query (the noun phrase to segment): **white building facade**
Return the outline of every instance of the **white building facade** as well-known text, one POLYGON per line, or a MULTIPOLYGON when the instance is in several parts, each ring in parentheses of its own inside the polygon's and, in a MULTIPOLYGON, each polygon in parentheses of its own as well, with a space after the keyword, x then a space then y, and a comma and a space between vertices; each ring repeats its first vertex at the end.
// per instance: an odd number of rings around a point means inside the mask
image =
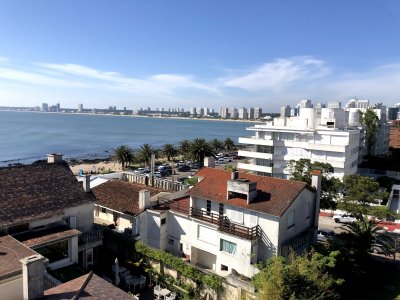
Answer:
POLYGON ((250 278, 257 272, 256 263, 260 262, 277 255, 287 255, 290 249, 301 251, 307 248, 313 242, 315 229, 318 225, 318 212, 319 198, 316 194, 316 190, 302 183, 246 174, 231 176, 230 172, 209 168, 203 168, 195 175, 203 179, 189 191, 190 197, 180 199, 169 205, 168 209, 162 208, 149 208, 141 218, 141 226, 140 240, 152 247, 167 251, 175 255, 184 257, 193 264, 197 266, 223 276, 231 274, 240 274, 250 278), (281 195, 291 190, 285 197, 281 195), (283 208, 281 203, 287 203, 283 208))
POLYGON ((343 109, 337 108, 301 108, 299 117, 276 118, 272 122, 247 128, 248 131, 254 132, 253 136, 239 138, 239 143, 252 146, 252 150, 240 150, 238 155, 247 158, 247 162, 239 163, 237 168, 250 171, 256 174, 287 179, 290 175, 287 169, 287 165, 290 160, 298 160, 302 158, 309 158, 312 162, 317 161, 331 164, 334 168, 334 176, 341 179, 346 174, 356 173, 361 141, 360 130, 356 127, 348 128, 347 115, 343 109))

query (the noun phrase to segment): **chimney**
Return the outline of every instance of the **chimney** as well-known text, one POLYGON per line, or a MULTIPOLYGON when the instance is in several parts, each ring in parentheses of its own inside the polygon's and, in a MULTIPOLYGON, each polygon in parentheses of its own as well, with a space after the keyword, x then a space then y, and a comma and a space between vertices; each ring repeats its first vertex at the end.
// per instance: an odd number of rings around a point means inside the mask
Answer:
POLYGON ((147 190, 140 190, 139 193, 139 209, 143 209, 147 208, 151 206, 150 203, 150 192, 147 190))
POLYGON ((213 157, 205 157, 204 160, 204 166, 206 167, 215 168, 215 158, 213 157))
POLYGON ((232 171, 231 176, 231 180, 233 180, 233 181, 238 179, 239 177, 239 172, 237 171, 232 171))
POLYGON ((37 254, 38 255, 33 255, 20 260, 22 264, 23 274, 23 299, 26 300, 37 299, 43 297, 44 287, 44 283, 43 279, 44 273, 46 269, 45 264, 47 263, 47 259, 41 255, 37 254))
POLYGON ((319 221, 320 202, 321 188, 321 180, 322 174, 321 176, 321 171, 317 170, 313 170, 312 173, 312 180, 311 185, 316 189, 315 202, 315 207, 314 226, 315 226, 314 231, 314 235, 313 240, 315 244, 317 240, 317 236, 319 221))
POLYGON ((91 175, 87 174, 83 177, 83 186, 84 192, 89 193, 91 190, 90 185, 90 181, 91 175))
POLYGON ((56 154, 55 153, 51 154, 47 154, 47 160, 48 164, 54 164, 62 162, 62 156, 64 155, 60 154, 56 154))

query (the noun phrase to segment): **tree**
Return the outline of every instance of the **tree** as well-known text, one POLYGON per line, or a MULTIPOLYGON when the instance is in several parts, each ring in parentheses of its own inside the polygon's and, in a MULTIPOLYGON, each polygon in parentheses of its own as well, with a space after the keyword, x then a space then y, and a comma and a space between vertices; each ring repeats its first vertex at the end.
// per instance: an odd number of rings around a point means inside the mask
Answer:
POLYGON ((379 119, 376 113, 370 108, 369 108, 364 112, 359 111, 360 115, 360 123, 364 126, 365 130, 365 142, 367 149, 367 155, 369 156, 373 155, 373 146, 374 146, 376 142, 376 138, 379 127, 379 119))
POLYGON ((168 161, 172 160, 170 159, 174 157, 175 157, 178 151, 175 148, 172 144, 166 144, 163 146, 162 153, 163 155, 167 157, 168 161))
POLYGON ((212 139, 209 143, 211 148, 215 155, 216 154, 218 153, 223 149, 224 145, 222 141, 216 138, 212 139))
POLYGON ((192 141, 192 142, 190 146, 190 150, 191 158, 198 163, 200 168, 204 165, 204 159, 205 157, 213 155, 212 150, 210 146, 206 141, 205 139, 201 138, 197 138, 192 141))
POLYGON ((232 139, 228 138, 227 137, 224 141, 224 146, 225 150, 230 151, 235 149, 236 147, 232 139))
POLYGON ((185 140, 180 141, 179 146, 179 151, 180 155, 182 155, 185 160, 189 158, 190 156, 190 150, 191 142, 189 140, 183 139, 185 140))
POLYGON ((377 208, 370 205, 378 199, 384 199, 388 197, 387 193, 379 190, 379 183, 372 178, 366 177, 356 174, 349 175, 345 175, 343 179, 345 192, 344 196, 339 203, 339 208, 357 215, 360 220, 363 216, 370 215, 383 219, 394 215, 389 210, 385 207, 377 208))
POLYGON ((342 185, 339 179, 332 176, 334 169, 329 163, 314 162, 312 163, 310 159, 301 159, 297 161, 292 160, 288 162, 288 168, 289 172, 291 175, 291 180, 307 182, 309 184, 311 184, 312 178, 311 173, 313 170, 317 170, 321 171, 321 197, 320 202, 321 208, 327 208, 334 209, 336 206, 336 202, 334 201, 342 185))
POLYGON ((287 261, 282 257, 273 257, 267 261, 267 263, 258 265, 260 272, 253 277, 253 283, 259 292, 260 300, 301 299, 336 299, 340 297, 335 289, 342 284, 343 280, 334 278, 330 271, 335 267, 337 252, 332 252, 326 256, 316 252, 310 252, 302 255, 298 255, 291 253, 287 261))
POLYGON ((150 145, 146 143, 147 144, 143 144, 140 148, 137 156, 138 156, 139 161, 144 162, 146 166, 148 166, 150 162, 151 158, 151 156, 154 152, 154 151, 150 145))
POLYGON ((132 149, 125 145, 118 146, 115 150, 114 156, 117 161, 117 162, 121 163, 122 167, 123 168, 133 161, 134 160, 134 156, 133 151, 132 149))

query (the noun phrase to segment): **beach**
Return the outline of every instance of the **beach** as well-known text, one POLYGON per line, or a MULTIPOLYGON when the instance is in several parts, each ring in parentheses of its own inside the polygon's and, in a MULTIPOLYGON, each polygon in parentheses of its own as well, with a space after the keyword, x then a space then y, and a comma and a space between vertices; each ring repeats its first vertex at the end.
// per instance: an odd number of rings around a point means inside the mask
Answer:
POLYGON ((107 160, 103 161, 84 162, 74 163, 68 163, 72 172, 76 175, 80 174, 80 170, 87 174, 94 173, 92 174, 100 173, 115 172, 122 171, 122 169, 121 164, 115 161, 107 160))

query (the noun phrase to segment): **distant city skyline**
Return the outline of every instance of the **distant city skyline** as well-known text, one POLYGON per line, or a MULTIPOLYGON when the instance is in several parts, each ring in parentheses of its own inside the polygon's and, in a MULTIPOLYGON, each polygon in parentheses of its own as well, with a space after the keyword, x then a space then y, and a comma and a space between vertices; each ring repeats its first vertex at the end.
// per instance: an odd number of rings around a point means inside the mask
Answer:
POLYGON ((107 107, 111 105, 121 108, 136 109, 142 107, 211 107, 217 109, 224 107, 260 107, 264 111, 279 112, 282 105, 296 105, 301 99, 310 99, 314 102, 347 101, 352 98, 369 99, 371 103, 382 102, 389 107, 400 101, 398 86, 400 79, 400 43, 398 39, 400 24, 397 14, 400 2, 389 0, 378 4, 367 1, 340 1, 330 2, 314 1, 285 3, 281 2, 271 3, 263 1, 244 2, 220 1, 185 2, 181 1, 158 2, 120 1, 116 3, 112 1, 17 1, 5 0, 0 3, 0 36, 2 43, 0 50, 0 106, 36 106, 42 103, 62 103, 63 107, 77 108, 81 103, 86 107, 107 107))

